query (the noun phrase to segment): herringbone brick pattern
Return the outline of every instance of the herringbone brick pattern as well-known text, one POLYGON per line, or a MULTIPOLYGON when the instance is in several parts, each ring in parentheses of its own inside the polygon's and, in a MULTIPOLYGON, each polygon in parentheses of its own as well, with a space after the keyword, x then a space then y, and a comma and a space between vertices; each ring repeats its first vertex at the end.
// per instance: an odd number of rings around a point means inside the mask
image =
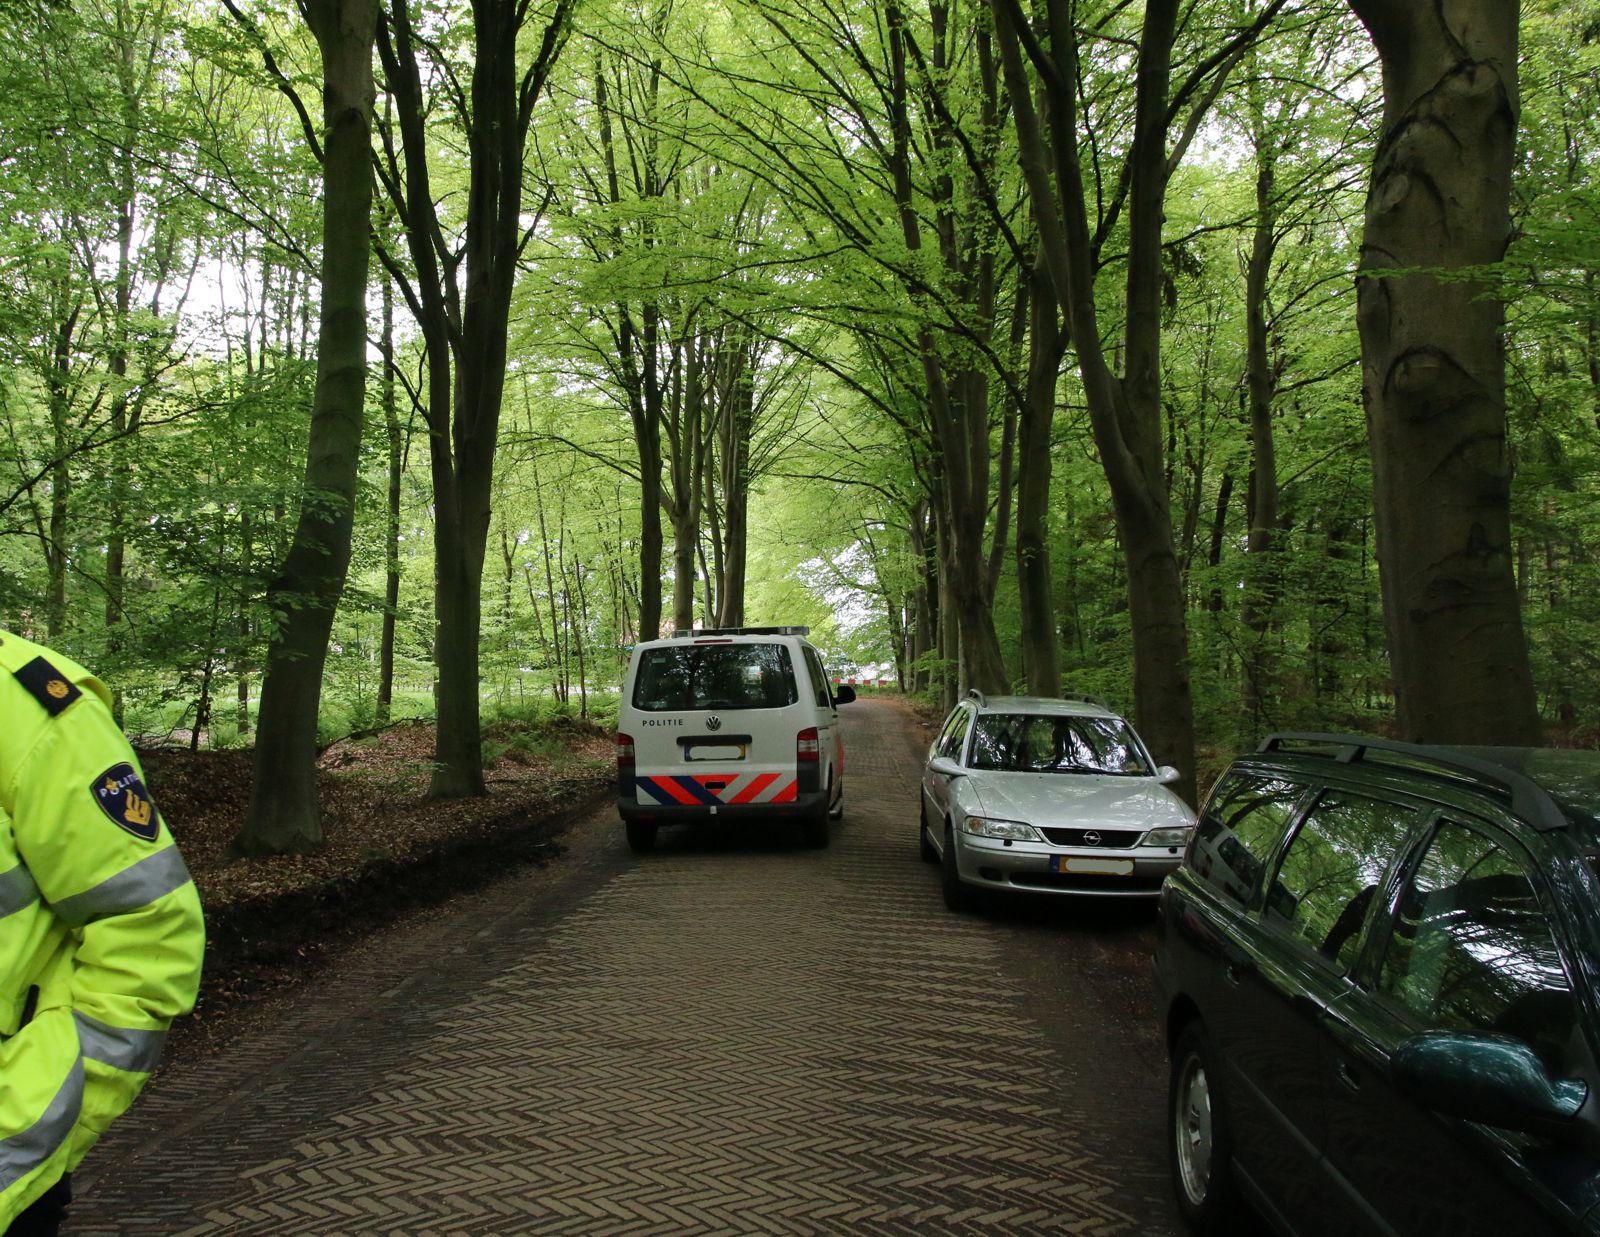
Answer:
POLYGON ((598 838, 590 892, 555 918, 524 904, 550 881, 519 877, 381 954, 273 1033, 222 1059, 160 1082, 102 1149, 108 1166, 79 1202, 73 1233, 184 1234, 804 1233, 1015 1232, 1134 1233, 1119 1162, 1060 1101, 1059 1060, 1021 1010, 992 930, 943 912, 930 871, 917 863, 912 825, 916 773, 899 713, 868 704, 851 717, 848 815, 827 851, 665 833, 656 856, 620 858, 610 815, 584 827, 598 838))

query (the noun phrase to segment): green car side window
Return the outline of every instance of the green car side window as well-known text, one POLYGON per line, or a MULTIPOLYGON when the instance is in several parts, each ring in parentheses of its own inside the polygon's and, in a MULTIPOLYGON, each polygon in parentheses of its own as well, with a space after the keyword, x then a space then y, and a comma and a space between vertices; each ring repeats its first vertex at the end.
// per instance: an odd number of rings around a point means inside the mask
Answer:
POLYGON ((1235 773, 1225 776, 1213 790, 1197 828, 1189 858, 1192 868, 1223 896, 1241 906, 1254 905, 1265 869, 1290 823, 1304 787, 1286 780, 1259 774, 1235 773))
POLYGON ((1520 860, 1485 833, 1447 822, 1440 826, 1404 892, 1379 973, 1378 989, 1432 1029, 1486 1030, 1511 1035, 1529 1044, 1558 1076, 1570 1068, 1578 1009, 1553 931, 1520 860))
POLYGON ((1412 809, 1360 796, 1329 792, 1319 798, 1289 844, 1265 901, 1263 921, 1276 923, 1302 939, 1345 974, 1356 959, 1361 930, 1386 868, 1405 840, 1407 827, 1416 814, 1412 809))

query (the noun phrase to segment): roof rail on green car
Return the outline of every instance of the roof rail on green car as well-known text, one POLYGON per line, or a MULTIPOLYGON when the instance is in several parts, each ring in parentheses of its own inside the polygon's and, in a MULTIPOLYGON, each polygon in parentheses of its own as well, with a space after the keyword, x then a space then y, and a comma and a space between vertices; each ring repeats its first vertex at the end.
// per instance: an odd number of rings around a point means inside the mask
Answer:
POLYGON ((1570 818, 1551 794, 1534 780, 1502 764, 1455 748, 1417 744, 1380 738, 1307 732, 1278 732, 1265 737, 1257 748, 1258 754, 1281 753, 1326 758, 1350 765, 1359 762, 1373 763, 1370 753, 1381 757, 1376 763, 1441 772, 1459 777, 1463 775, 1506 796, 1512 810, 1541 832, 1571 827, 1570 818), (1405 757, 1405 761, 1381 761, 1383 755, 1405 757))

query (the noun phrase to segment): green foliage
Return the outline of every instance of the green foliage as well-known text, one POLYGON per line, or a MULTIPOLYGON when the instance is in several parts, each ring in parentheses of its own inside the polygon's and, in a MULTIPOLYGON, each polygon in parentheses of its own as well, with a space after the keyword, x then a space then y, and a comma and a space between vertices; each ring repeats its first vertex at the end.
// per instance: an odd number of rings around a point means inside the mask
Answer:
MULTIPOLYGON (((1027 343, 1008 321, 1033 251, 1009 123, 986 128, 978 69, 986 9, 961 10, 947 63, 911 63, 907 167, 893 159, 886 10, 781 9, 763 1, 644 6, 589 4, 536 118, 529 160, 529 235, 516 292, 482 596, 481 687, 491 754, 544 753, 563 724, 611 720, 644 589, 673 586, 670 550, 659 580, 642 580, 640 413, 659 412, 666 507, 697 500, 695 617, 710 616, 730 492, 726 445, 689 428, 694 399, 725 407, 731 371, 750 386, 747 622, 807 624, 832 668, 900 665, 928 699, 953 694, 962 674, 950 647, 918 643, 918 621, 937 608, 938 483, 925 359, 962 376, 988 419, 990 542, 1008 501, 998 472, 1027 343), (976 289, 936 246, 913 251, 894 194, 902 171, 923 232, 990 257, 998 322, 984 337, 976 289), (988 180, 972 170, 984 141, 998 152, 988 180)), ((248 30, 210 8, 99 0, 0 12, 0 356, 0 623, 55 642, 105 675, 137 733, 244 746, 270 626, 260 604, 294 523, 314 374, 319 171, 295 113, 262 66, 265 47, 307 100, 316 100, 316 54, 292 11, 261 4, 248 30)), ((1341 6, 1297 6, 1238 67, 1172 178, 1166 205, 1162 373, 1167 484, 1187 607, 1201 761, 1216 762, 1275 727, 1385 729, 1390 707, 1352 292, 1377 86, 1360 31, 1341 6), (1244 272, 1262 166, 1274 174, 1275 249, 1267 293, 1279 518, 1269 554, 1247 553, 1252 451, 1243 387, 1247 314, 1244 272)), ((1560 741, 1600 742, 1600 572, 1589 531, 1600 519, 1600 197, 1592 180, 1600 138, 1600 58, 1584 10, 1541 0, 1523 7, 1523 140, 1516 239, 1494 282, 1505 301, 1518 572, 1544 716, 1560 741)), ((321 741, 378 726, 387 573, 397 570, 392 719, 433 716, 433 495, 419 395, 427 372, 403 298, 396 309, 393 405, 373 373, 351 572, 327 662, 321 741), (400 438, 398 528, 389 536, 389 410, 400 438)), ((1099 454, 1069 352, 1056 393, 1049 542, 1063 685, 1133 709, 1126 571, 1099 454)), ((1109 201, 1129 122, 1127 10, 1083 50, 1083 93, 1095 140, 1084 161, 1109 201)), ((1000 541, 991 603, 1008 674, 1022 682, 1013 526, 1000 541)), ((430 114, 438 208, 459 223, 466 180, 457 117, 430 114)), ((1201 6, 1184 30, 1179 69, 1191 67, 1231 9, 1201 6)), ((1099 219, 1103 291, 1123 282, 1124 217, 1099 219)), ((462 67, 467 11, 438 9, 438 64, 462 67)), ((390 219, 377 222, 393 261, 408 270, 390 219)), ((906 16, 927 55, 930 14, 906 16)))

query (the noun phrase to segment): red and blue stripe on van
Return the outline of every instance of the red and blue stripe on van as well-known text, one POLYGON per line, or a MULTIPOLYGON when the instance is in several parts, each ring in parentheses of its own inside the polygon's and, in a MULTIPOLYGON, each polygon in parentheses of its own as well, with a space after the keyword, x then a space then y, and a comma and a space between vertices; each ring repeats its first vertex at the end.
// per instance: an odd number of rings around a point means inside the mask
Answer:
POLYGON ((797 779, 795 774, 768 772, 751 774, 710 774, 638 776, 633 780, 640 803, 652 801, 664 805, 721 805, 795 802, 797 792, 797 779))

